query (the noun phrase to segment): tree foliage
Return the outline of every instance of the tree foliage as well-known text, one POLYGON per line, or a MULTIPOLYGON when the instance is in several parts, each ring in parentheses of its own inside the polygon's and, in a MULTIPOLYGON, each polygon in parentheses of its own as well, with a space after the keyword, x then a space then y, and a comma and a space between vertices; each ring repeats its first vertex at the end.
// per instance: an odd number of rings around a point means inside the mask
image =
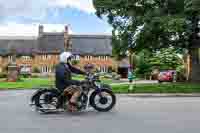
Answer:
POLYGON ((119 55, 125 55, 126 50, 129 49, 136 51, 140 51, 145 48, 151 51, 155 51, 165 48, 172 47, 176 48, 176 52, 180 52, 185 49, 188 49, 190 40, 193 30, 191 26, 192 24, 192 20, 191 16, 197 15, 200 11, 200 0, 93 0, 94 5, 96 9, 97 16, 101 18, 105 16, 108 18, 108 22, 112 25, 113 29, 113 36, 114 54, 119 53, 119 55))
POLYGON ((154 67, 156 67, 160 69, 161 70, 167 70, 172 69, 170 70, 175 70, 180 66, 183 64, 183 60, 176 54, 175 49, 171 48, 166 48, 168 49, 162 48, 159 52, 153 53, 152 59, 151 57, 150 60, 150 64, 154 67))
POLYGON ((149 75, 154 69, 165 70, 179 70, 183 65, 183 59, 177 54, 175 49, 173 48, 163 48, 158 51, 154 53, 153 53, 149 51, 144 49, 145 50, 140 51, 137 55, 136 72, 138 75, 142 75, 144 74, 149 75))

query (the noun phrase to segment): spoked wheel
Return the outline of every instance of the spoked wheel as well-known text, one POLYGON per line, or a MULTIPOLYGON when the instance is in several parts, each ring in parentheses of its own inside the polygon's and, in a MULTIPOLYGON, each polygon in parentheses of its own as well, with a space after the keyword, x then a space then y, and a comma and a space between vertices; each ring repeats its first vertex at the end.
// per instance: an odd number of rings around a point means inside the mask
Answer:
POLYGON ((58 95, 55 94, 49 91, 47 91, 42 93, 38 96, 38 97, 35 102, 36 106, 40 111, 45 112, 53 111, 57 109, 56 106, 57 108, 58 100, 58 95))
POLYGON ((106 89, 102 89, 104 90, 101 90, 101 92, 98 92, 96 91, 91 94, 90 101, 91 106, 96 110, 102 112, 107 112, 109 111, 115 106, 116 102, 116 97, 112 91, 106 89))

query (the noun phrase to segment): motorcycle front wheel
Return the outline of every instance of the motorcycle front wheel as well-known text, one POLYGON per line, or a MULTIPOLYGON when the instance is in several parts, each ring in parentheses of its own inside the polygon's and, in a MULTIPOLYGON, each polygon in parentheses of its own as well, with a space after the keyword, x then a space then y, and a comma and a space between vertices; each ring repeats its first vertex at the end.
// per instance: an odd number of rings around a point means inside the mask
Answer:
POLYGON ((102 89, 101 92, 95 91, 91 94, 90 99, 90 105, 96 110, 100 112, 107 112, 109 111, 115 106, 116 102, 116 97, 114 93, 110 90, 106 89, 102 89))

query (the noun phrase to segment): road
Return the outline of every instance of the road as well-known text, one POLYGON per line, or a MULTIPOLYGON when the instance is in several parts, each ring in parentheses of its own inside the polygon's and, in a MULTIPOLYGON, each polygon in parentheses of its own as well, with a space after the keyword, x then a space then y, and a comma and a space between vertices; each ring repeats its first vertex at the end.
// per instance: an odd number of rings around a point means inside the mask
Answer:
POLYGON ((118 103, 116 107, 112 112, 104 113, 99 113, 91 110, 87 112, 76 114, 64 113, 43 115, 35 112, 31 110, 28 104, 29 102, 29 98, 33 91, 0 91, 0 133, 80 133, 134 133, 179 133, 200 133, 200 127, 199 125, 200 121, 200 98, 196 97, 190 98, 138 98, 123 96, 118 96, 118 103))

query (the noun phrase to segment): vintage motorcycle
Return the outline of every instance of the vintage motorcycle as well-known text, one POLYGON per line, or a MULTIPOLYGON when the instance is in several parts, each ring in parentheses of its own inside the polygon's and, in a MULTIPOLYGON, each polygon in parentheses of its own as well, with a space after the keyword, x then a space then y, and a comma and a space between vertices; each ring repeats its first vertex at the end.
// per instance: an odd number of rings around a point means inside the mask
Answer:
MULTIPOLYGON (((82 93, 78 100, 80 104, 77 108, 78 108, 78 112, 80 112, 86 110, 90 107, 92 107, 96 110, 100 112, 105 112, 109 111, 115 106, 116 102, 116 97, 112 90, 110 86, 106 84, 102 84, 99 77, 101 77, 97 74, 88 73, 84 81, 81 82, 82 93)), ((34 106, 36 110, 40 112, 47 113, 56 111, 60 111, 60 107, 58 110, 58 104, 62 103, 61 106, 62 111, 68 111, 69 107, 69 101, 71 97, 70 95, 67 96, 63 93, 65 92, 61 92, 57 89, 54 88, 50 89, 40 89, 33 94, 31 98, 31 106, 34 106)))

